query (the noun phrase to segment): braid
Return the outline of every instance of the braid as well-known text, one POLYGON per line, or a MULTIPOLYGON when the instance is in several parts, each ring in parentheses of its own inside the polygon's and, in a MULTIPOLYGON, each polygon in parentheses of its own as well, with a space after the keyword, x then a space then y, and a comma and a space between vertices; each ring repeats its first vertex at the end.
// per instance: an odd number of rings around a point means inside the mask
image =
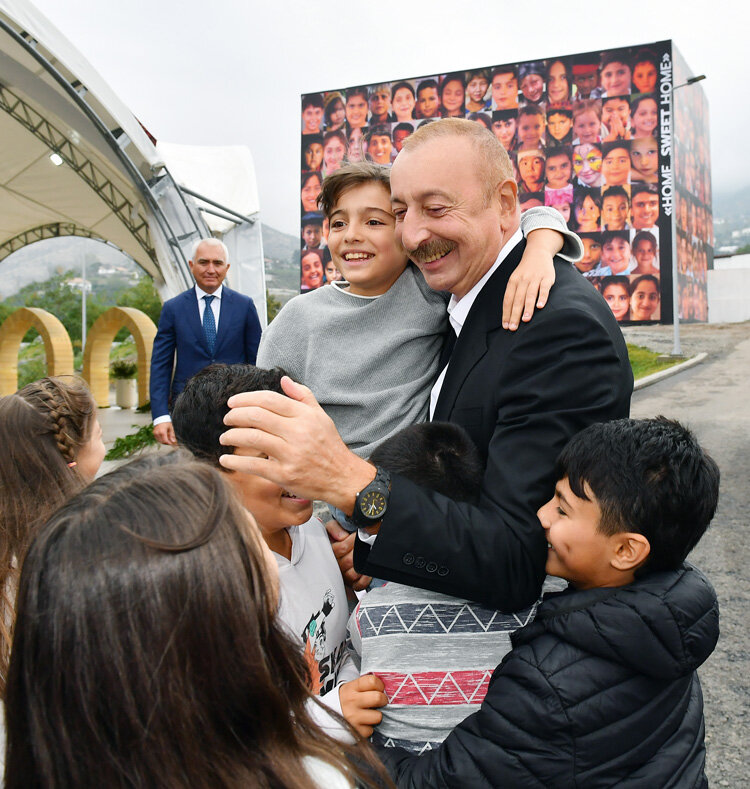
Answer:
POLYGON ((68 382, 58 378, 43 378, 19 390, 18 394, 24 398, 46 417, 49 424, 49 430, 55 441, 57 448, 67 463, 74 463, 78 450, 86 442, 90 421, 95 407, 90 394, 83 383, 75 379, 68 382))
POLYGON ((57 409, 52 409, 49 414, 50 418, 55 426, 54 437, 59 450, 67 462, 73 462, 75 458, 77 446, 73 438, 68 431, 68 425, 69 421, 63 413, 57 409))
POLYGON ((24 387, 15 394, 0 398, 0 443, 7 456, 0 465, 0 698, 4 696, 11 644, 16 592, 20 570, 28 547, 41 525, 66 501, 82 488, 86 480, 76 471, 68 468, 88 439, 96 408, 92 397, 82 380, 67 378, 45 378, 24 387))

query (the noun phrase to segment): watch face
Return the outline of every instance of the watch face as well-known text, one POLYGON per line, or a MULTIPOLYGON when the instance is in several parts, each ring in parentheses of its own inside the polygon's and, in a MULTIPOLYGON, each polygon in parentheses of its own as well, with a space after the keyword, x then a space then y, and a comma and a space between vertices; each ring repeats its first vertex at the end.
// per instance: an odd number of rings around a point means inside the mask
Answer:
POLYGON ((363 515, 369 519, 373 519, 377 518, 385 512, 387 500, 382 492, 375 490, 366 492, 360 499, 360 509, 363 515))

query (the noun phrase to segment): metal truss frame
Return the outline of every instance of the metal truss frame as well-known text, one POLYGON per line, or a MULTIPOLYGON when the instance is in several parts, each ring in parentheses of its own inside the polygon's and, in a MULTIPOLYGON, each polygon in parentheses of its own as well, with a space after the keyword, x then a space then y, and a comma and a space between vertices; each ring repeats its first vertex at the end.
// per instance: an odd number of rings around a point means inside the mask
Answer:
POLYGON ((0 244, 0 261, 27 245, 43 240, 60 237, 73 236, 88 238, 103 242, 111 246, 111 242, 97 234, 72 222, 58 222, 38 226, 27 230, 0 244))
POLYGON ((130 202, 117 186, 56 127, 33 107, 9 89, 0 85, 0 108, 17 121, 52 151, 58 154, 67 165, 95 192, 126 227, 135 238, 154 264, 158 265, 156 252, 151 242, 148 224, 138 211, 137 206, 130 202))

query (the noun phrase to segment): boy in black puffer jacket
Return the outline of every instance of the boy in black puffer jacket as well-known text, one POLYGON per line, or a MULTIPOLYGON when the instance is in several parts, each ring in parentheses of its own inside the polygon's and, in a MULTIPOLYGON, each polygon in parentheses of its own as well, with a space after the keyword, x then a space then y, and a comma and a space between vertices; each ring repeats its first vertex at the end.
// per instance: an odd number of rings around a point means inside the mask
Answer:
POLYGON ((455 728, 440 748, 418 757, 397 749, 378 750, 399 787, 497 787, 654 789, 706 787, 702 693, 696 671, 712 652, 719 636, 717 597, 706 578, 683 560, 705 532, 718 501, 719 469, 686 428, 662 417, 648 420, 622 420, 590 426, 571 440, 558 459, 558 481, 554 496, 538 513, 549 543, 546 571, 570 581, 568 590, 544 598, 534 623, 512 635, 513 649, 495 671, 481 709, 455 728))

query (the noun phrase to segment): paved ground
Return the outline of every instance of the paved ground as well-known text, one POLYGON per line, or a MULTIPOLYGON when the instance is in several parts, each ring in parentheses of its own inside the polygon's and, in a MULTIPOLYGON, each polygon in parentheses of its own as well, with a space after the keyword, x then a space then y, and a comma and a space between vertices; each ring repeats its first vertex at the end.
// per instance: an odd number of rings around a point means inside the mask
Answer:
MULTIPOLYGON (((107 451, 111 448, 116 438, 124 436, 134 432, 142 426, 148 424, 151 420, 150 414, 141 414, 129 409, 121 409, 117 407, 99 409, 98 416, 103 432, 103 438, 107 451)), ((120 461, 105 461, 102 465, 98 476, 107 473, 123 463, 120 461)), ((114 402, 113 395, 110 402, 114 402)))
MULTIPOLYGON (((719 509, 712 525, 689 559, 707 574, 716 588, 721 608, 721 636, 717 649, 700 671, 705 698, 709 780, 712 787, 747 787, 750 783, 750 771, 748 767, 750 708, 750 542, 748 538, 750 499, 748 480, 750 476, 750 323, 718 326, 697 325, 684 327, 682 334, 684 352, 691 355, 705 351, 710 355, 704 363, 633 394, 631 416, 643 417, 661 414, 679 419, 690 425, 720 466, 722 477, 719 509)), ((626 330, 627 341, 670 352, 672 339, 671 327, 635 328, 626 330)))

